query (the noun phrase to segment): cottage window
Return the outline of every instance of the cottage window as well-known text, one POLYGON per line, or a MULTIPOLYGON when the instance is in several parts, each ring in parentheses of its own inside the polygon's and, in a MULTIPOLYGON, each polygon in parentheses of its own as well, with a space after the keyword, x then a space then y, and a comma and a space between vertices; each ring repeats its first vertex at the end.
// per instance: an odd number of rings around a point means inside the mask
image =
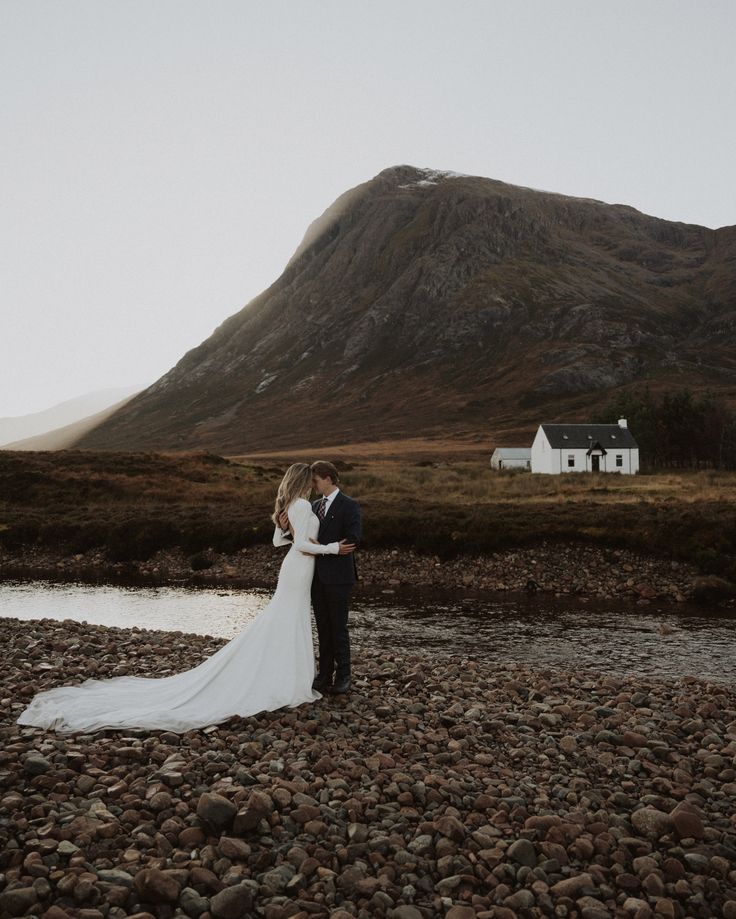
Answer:
POLYGON ((623 458, 621 454, 617 454, 616 457, 616 466, 618 467, 622 467, 623 463, 623 458))
POLYGON ((574 467, 575 465, 575 460, 574 455, 568 455, 567 462, 568 467, 574 467))

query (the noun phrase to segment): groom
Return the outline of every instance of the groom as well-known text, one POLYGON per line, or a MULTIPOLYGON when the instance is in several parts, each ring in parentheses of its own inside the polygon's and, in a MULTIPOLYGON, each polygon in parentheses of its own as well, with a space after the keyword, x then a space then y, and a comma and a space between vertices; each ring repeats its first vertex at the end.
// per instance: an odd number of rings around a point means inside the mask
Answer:
MULTIPOLYGON (((312 463, 313 486, 321 497, 312 504, 314 512, 320 520, 317 541, 322 544, 340 542, 339 554, 316 555, 311 594, 319 641, 319 671, 313 683, 313 689, 338 694, 348 693, 351 685, 351 666, 348 624, 349 600, 357 579, 354 549, 362 538, 362 516, 359 504, 340 490, 338 472, 334 464, 324 461, 312 463)), ((281 527, 288 526, 288 517, 281 527)))

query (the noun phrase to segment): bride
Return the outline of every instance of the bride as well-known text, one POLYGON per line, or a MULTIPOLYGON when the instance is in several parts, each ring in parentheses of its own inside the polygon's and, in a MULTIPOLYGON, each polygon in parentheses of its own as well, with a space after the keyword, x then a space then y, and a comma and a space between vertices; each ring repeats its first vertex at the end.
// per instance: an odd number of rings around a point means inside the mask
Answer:
MULTIPOLYGON (((315 542, 320 523, 308 499, 312 486, 311 466, 299 462, 290 466, 279 486, 272 519, 278 528, 279 515, 286 509, 294 541, 280 568, 276 590, 266 608, 233 639, 193 669, 163 678, 123 676, 105 680, 87 679, 81 685, 65 686, 38 693, 16 722, 61 732, 90 732, 106 728, 136 728, 182 732, 219 723, 235 715, 243 717, 286 706, 293 707, 322 698, 322 694, 311 688, 315 673, 310 614, 310 591, 316 554, 345 554, 353 548, 336 543, 324 545, 315 542)), ((274 532, 274 545, 282 545, 281 528, 274 532)))

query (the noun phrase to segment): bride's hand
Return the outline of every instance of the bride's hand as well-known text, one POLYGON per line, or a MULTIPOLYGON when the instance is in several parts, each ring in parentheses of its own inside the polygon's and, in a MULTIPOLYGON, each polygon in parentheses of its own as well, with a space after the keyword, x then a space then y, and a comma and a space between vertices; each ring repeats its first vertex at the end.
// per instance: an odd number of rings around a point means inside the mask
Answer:
MULTIPOLYGON (((309 538, 309 542, 318 546, 319 542, 317 539, 313 538, 309 538)), ((306 556, 309 557, 314 557, 314 553, 306 552, 302 551, 301 554, 306 556)))

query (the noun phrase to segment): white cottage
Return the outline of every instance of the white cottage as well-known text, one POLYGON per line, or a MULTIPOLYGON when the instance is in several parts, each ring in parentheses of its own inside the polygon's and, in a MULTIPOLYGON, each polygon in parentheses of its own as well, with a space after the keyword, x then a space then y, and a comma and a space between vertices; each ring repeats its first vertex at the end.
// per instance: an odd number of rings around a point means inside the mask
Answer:
POLYGON ((531 465, 531 448, 497 447, 494 451, 491 457, 490 464, 491 468, 497 469, 508 468, 517 468, 530 469, 531 465))
POLYGON ((635 474, 639 468, 639 450, 638 445, 627 425, 626 419, 620 418, 617 424, 543 424, 539 426, 531 448, 531 472, 536 473, 558 474, 568 472, 616 472, 624 474, 635 474))

